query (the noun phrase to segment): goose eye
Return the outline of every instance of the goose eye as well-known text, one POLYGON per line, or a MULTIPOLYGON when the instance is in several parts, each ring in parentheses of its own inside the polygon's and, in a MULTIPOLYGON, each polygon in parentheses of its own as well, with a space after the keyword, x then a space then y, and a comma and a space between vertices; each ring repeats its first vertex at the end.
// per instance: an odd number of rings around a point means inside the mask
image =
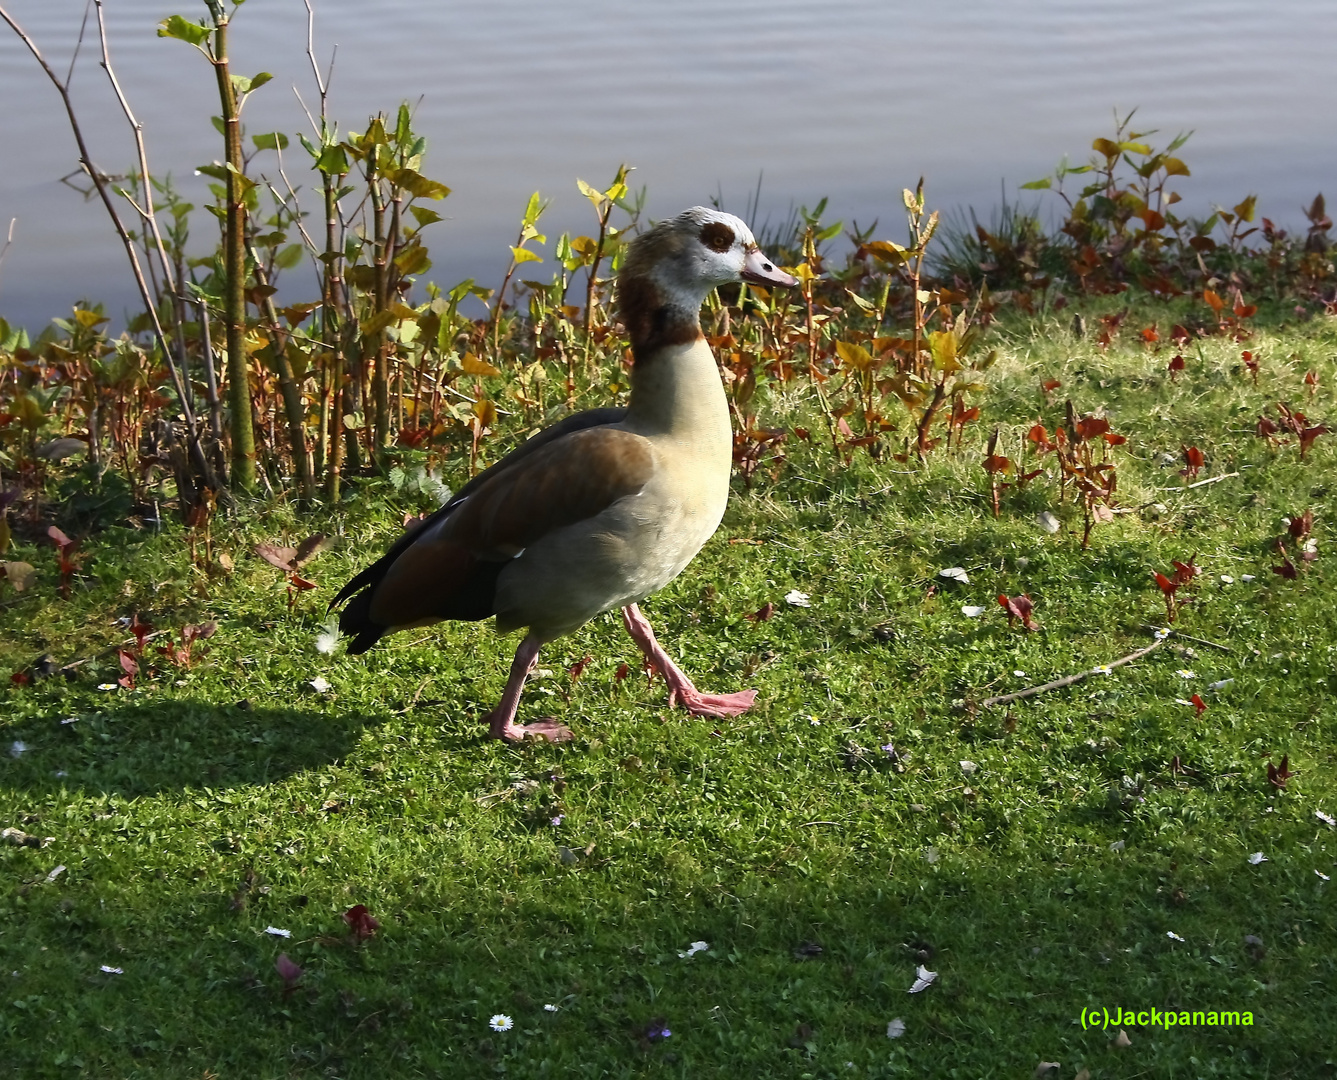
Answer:
POLYGON ((729 250, 735 242, 735 235, 732 229, 720 222, 711 222, 702 227, 700 238, 703 244, 712 250, 721 253, 729 250))

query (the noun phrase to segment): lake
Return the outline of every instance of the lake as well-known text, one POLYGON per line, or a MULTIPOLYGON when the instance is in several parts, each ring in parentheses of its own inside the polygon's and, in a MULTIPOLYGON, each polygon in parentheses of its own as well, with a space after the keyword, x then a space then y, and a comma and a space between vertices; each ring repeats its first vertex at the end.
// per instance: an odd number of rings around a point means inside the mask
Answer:
MULTIPOLYGON (((1023 182, 1045 175, 1063 155, 1085 161, 1093 137, 1111 134, 1113 110, 1139 109, 1134 128, 1195 133, 1181 153, 1194 174, 1179 184, 1186 212, 1202 215, 1256 192, 1260 211, 1284 227, 1302 227, 1300 208, 1337 179, 1337 5, 1328 0, 1186 0, 1101 3, 1054 0, 967 0, 932 6, 895 0, 614 2, 610 0, 456 2, 315 0, 317 53, 324 66, 337 43, 329 110, 346 131, 408 100, 430 145, 424 171, 455 190, 438 208, 449 219, 427 231, 437 282, 499 283, 525 202, 534 189, 553 199, 544 231, 591 231, 592 214, 574 181, 606 186, 621 160, 636 166, 633 183, 648 186, 648 216, 663 217, 714 197, 740 213, 762 177, 756 226, 785 220, 792 206, 830 197, 828 220, 882 221, 880 236, 903 240, 899 192, 923 175, 930 204, 949 212, 975 208, 983 218, 1023 182)), ((58 97, 14 34, 0 24, 0 242, 11 218, 15 236, 0 268, 0 315, 34 330, 81 298, 105 301, 117 316, 134 301, 124 256, 100 207, 59 182, 76 166, 76 152, 58 97)), ((172 14, 203 18, 199 0, 106 0, 114 67, 146 131, 151 165, 202 203, 203 183, 192 171, 223 154, 209 117, 218 110, 212 71, 188 44, 156 37, 155 23, 172 14)), ((293 86, 312 107, 317 97, 306 53, 306 10, 301 0, 249 0, 235 15, 232 48, 235 72, 276 76, 246 105, 247 128, 295 133, 308 127, 293 86)), ((73 78, 76 102, 100 167, 125 173, 135 160, 130 134, 99 68, 95 34, 86 42, 73 78)), ((81 0, 6 0, 5 5, 63 73, 86 7, 81 0)), ((211 250, 211 216, 195 213, 196 255, 211 250)), ((295 183, 306 168, 295 144, 285 158, 295 183)))

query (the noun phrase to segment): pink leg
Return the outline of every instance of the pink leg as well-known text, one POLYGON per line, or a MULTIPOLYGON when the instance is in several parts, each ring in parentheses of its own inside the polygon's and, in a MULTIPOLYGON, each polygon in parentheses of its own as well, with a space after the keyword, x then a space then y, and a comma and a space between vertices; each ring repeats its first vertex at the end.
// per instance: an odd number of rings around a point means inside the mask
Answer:
POLYGON ((541 644, 533 635, 527 635, 517 649, 506 686, 498 704, 485 718, 489 725, 488 738, 517 742, 531 736, 541 737, 553 742, 566 741, 572 738, 571 730, 550 717, 527 725, 519 725, 514 722, 523 687, 528 674, 536 664, 541 644))
POLYGON ((669 705, 682 704, 692 715, 723 717, 738 715, 748 710, 756 698, 756 690, 747 690, 731 694, 713 695, 699 692, 658 643, 650 625, 634 603, 622 609, 625 627, 652 666, 662 674, 669 685, 669 705))

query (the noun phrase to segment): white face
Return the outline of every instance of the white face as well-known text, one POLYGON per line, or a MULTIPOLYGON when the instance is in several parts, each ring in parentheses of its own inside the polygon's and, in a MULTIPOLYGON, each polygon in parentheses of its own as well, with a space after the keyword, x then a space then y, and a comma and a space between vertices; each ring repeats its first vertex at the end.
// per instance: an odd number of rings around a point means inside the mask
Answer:
POLYGON ((698 302, 715 286, 742 281, 773 286, 793 286, 797 280, 782 272, 760 251, 750 230, 744 222, 735 216, 706 207, 693 207, 672 220, 669 229, 681 239, 676 258, 667 259, 660 267, 660 283, 685 300, 698 302))

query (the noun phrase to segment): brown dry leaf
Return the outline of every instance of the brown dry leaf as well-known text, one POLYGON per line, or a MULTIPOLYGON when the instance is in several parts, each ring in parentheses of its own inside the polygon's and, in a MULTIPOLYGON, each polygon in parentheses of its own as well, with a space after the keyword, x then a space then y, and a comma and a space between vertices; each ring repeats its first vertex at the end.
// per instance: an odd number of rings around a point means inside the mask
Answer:
POLYGON ((1131 1041, 1124 1030, 1120 1029, 1116 1037, 1113 1042, 1113 1045, 1120 1048, 1126 1048, 1131 1046, 1131 1041))
POLYGON ((296 548, 265 542, 254 544, 252 551, 258 556, 280 570, 290 570, 295 569, 295 560, 297 553, 296 548))
POLYGON ((294 559, 295 566, 300 567, 313 559, 318 555, 332 548, 335 542, 333 538, 325 534, 317 533, 302 541, 297 547, 294 559))

